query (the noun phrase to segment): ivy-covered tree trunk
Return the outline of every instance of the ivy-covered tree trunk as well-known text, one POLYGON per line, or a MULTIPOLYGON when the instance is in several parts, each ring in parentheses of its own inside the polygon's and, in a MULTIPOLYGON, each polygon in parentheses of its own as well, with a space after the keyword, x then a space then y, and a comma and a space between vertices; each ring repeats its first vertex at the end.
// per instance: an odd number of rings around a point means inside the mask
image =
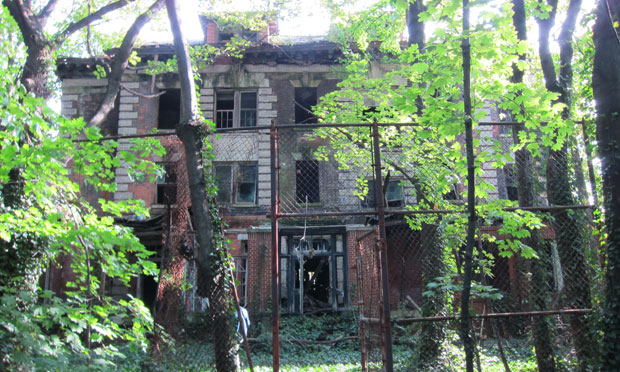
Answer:
MULTIPOLYGON (((530 265, 532 276, 528 293, 529 301, 534 310, 547 310, 546 303, 550 293, 546 278, 549 266, 548 261, 551 257, 548 247, 540 244, 537 233, 533 232, 527 243, 538 253, 538 259, 532 260, 530 265)), ((555 372, 555 358, 553 352, 553 340, 551 336, 549 320, 547 317, 533 317, 532 332, 534 341, 535 351, 539 372, 555 372)), ((515 157, 518 185, 518 199, 520 207, 530 207, 534 205, 535 194, 532 167, 532 157, 528 149, 524 147, 516 152, 515 157)), ((513 13, 512 17, 518 40, 523 42, 527 40, 525 4, 523 0, 512 0, 513 13)), ((512 83, 517 84, 523 83, 524 72, 514 63, 513 70, 512 83)), ((513 139, 516 144, 520 143, 519 133, 526 130, 523 125, 514 125, 513 130, 513 139)), ((524 114, 524 108, 521 104, 519 113, 524 114)), ((520 55, 519 60, 525 60, 525 55, 520 55)), ((519 257, 520 266, 524 265, 519 257)), ((522 95, 517 91, 517 96, 522 95)))
POLYGON ((176 0, 165 0, 173 35, 181 88, 181 117, 176 131, 185 148, 189 185, 195 232, 200 247, 198 259, 202 278, 204 279, 209 299, 212 324, 215 328, 212 333, 217 371, 222 372, 234 372, 239 369, 236 343, 234 332, 230 296, 230 290, 223 260, 225 252, 221 252, 222 247, 216 246, 214 230, 216 227, 213 221, 214 206, 210 202, 210 196, 207 190, 207 181, 210 175, 205 172, 209 168, 203 159, 205 151, 204 143, 206 132, 206 126, 199 118, 196 94, 194 88, 194 80, 188 48, 180 24, 176 0))
MULTIPOLYGON (((584 238, 585 226, 585 216, 582 211, 568 210, 556 210, 551 213, 565 284, 563 306, 570 308, 591 308, 590 286, 585 255, 588 243, 584 238)), ((549 35, 554 22, 557 9, 557 0, 549 0, 548 4, 551 8, 549 15, 546 19, 538 19, 539 27, 539 49, 541 64, 547 90, 558 94, 557 101, 566 105, 561 117, 566 121, 570 116, 570 90, 572 86, 572 37, 577 17, 581 7, 581 0, 571 0, 568 7, 566 19, 563 23, 559 39, 560 49, 560 63, 559 74, 556 78, 556 68, 549 49, 549 35)), ((568 142, 565 140, 559 149, 549 149, 547 158, 546 171, 547 196, 550 205, 566 206, 575 204, 568 166, 568 142)), ((591 333, 591 325, 583 315, 570 315, 569 321, 573 335, 574 343, 581 370, 586 371, 589 365, 595 358, 597 348, 591 333)))
POLYGON ((620 159, 618 155, 620 151, 620 43, 618 36, 620 32, 617 23, 620 19, 620 5, 618 1, 598 0, 597 16, 594 28, 594 40, 595 50, 592 82, 597 112, 597 135, 601 164, 607 236, 606 246, 608 256, 606 278, 607 283, 603 309, 603 324, 602 371, 609 372, 620 370, 620 159))

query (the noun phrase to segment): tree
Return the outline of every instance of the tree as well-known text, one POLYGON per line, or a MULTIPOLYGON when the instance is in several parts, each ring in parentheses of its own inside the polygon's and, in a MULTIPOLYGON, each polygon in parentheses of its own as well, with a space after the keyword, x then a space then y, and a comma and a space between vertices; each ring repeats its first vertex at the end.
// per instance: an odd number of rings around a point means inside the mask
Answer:
MULTIPOLYGON (((527 243, 538 252, 538 259, 531 262, 532 277, 530 293, 531 302, 536 310, 545 310, 549 292, 546 284, 549 283, 547 270, 551 256, 549 246, 538 239, 538 234, 535 230, 527 243)), ((518 199, 520 207, 529 207, 534 206, 535 197, 532 156, 526 146, 517 150, 515 154, 518 184, 518 199)), ((532 330, 538 367, 541 372, 550 372, 555 371, 555 361, 550 334, 549 321, 546 317, 535 317, 533 323, 532 330)), ((512 0, 513 14, 512 18, 518 41, 525 42, 527 38, 527 31, 525 5, 523 0, 512 0)), ((524 68, 515 63, 513 65, 512 83, 516 85, 523 84, 524 68)), ((521 136, 526 136, 527 129, 522 125, 513 126, 513 142, 519 145, 521 136)), ((524 120, 526 113, 523 105, 517 105, 518 109, 513 115, 520 121, 524 120)), ((525 63, 526 58, 525 53, 519 53, 519 62, 525 63)), ((514 98, 520 97, 521 93, 518 89, 514 98)))
MULTIPOLYGON (((3 2, 16 23, 26 48, 26 56, 18 79, 28 92, 38 97, 47 98, 51 95, 49 76, 55 54, 72 35, 82 29, 87 28, 94 22, 101 19, 110 12, 123 8, 132 1, 123 0, 110 3, 93 12, 88 8, 88 13, 80 17, 86 11, 85 4, 73 14, 79 14, 76 20, 71 19, 53 34, 49 35, 46 27, 60 1, 52 0, 35 12, 32 1, 25 2, 8 0, 3 2)), ((128 62, 132 48, 141 29, 147 22, 151 20, 163 5, 163 0, 155 2, 146 12, 138 17, 128 31, 113 64, 107 91, 98 111, 90 120, 89 126, 100 126, 106 116, 111 110, 119 90, 120 79, 128 62)), ((22 199, 21 178, 19 169, 14 169, 11 173, 12 187, 5 189, 2 196, 5 204, 10 207, 16 207, 29 202, 22 199)), ((34 250, 33 240, 28 238, 12 240, 12 252, 26 252, 34 250)), ((27 262, 32 255, 22 254, 24 260, 9 261, 17 266, 16 270, 20 271, 19 267, 38 264, 27 262)))
POLYGON ((617 371, 620 367, 620 237, 620 162, 618 158, 620 139, 620 43, 618 37, 618 20, 620 20, 620 7, 617 1, 599 0, 597 4, 596 22, 594 29, 594 42, 595 50, 592 83, 593 92, 596 100, 597 126, 596 130, 603 182, 603 189, 605 214, 607 258, 606 289, 603 305, 603 326, 602 371, 617 371))
MULTIPOLYGON (((338 30, 348 58, 343 69, 347 77, 340 85, 342 91, 333 93, 334 100, 326 99, 319 106, 325 121, 354 122, 367 107, 369 101, 378 102, 372 115, 382 121, 402 122, 415 121, 420 126, 414 129, 404 128, 397 132, 386 130, 382 133, 382 142, 389 150, 394 143, 400 144, 398 161, 384 162, 391 175, 401 174, 411 188, 416 188, 418 205, 408 206, 412 209, 447 205, 441 196, 455 180, 464 181, 467 172, 462 144, 454 139, 462 134, 461 120, 464 114, 462 99, 462 83, 458 47, 462 38, 460 30, 460 1, 435 3, 424 11, 416 12, 421 2, 390 2, 390 6, 383 8, 381 3, 369 11, 370 16, 363 12, 351 15, 351 25, 338 30), (399 48, 393 43, 399 33, 399 20, 407 12, 408 20, 419 19, 436 22, 438 26, 428 39, 425 48, 399 48), (434 204, 425 202, 418 192, 419 187, 434 204), (382 66, 386 72, 384 78, 375 78, 382 66)), ((509 111, 515 120, 522 123, 514 132, 514 145, 496 143, 492 151, 484 149, 475 138, 476 166, 491 162, 498 171, 507 165, 515 164, 518 175, 519 206, 534 207, 537 202, 535 184, 538 179, 536 165, 542 154, 555 154, 548 167, 550 188, 562 185, 556 175, 558 151, 570 122, 565 126, 561 120, 555 94, 536 82, 523 80, 525 73, 537 76, 542 70, 529 64, 525 56, 530 51, 525 40, 526 30, 525 4, 518 2, 520 9, 512 20, 512 1, 497 5, 485 4, 476 10, 482 12, 467 34, 471 42, 473 86, 473 121, 479 120, 484 102, 496 103, 498 108, 509 111), (541 128, 541 122, 553 122, 541 128)), ((537 301, 516 301, 514 310, 549 309, 551 303, 547 284, 551 247, 538 242, 536 229, 542 226, 541 220, 530 213, 507 213, 501 209, 510 204, 500 201, 488 200, 488 193, 497 187, 476 178, 476 197, 480 203, 477 211, 483 224, 492 224, 495 217, 504 222, 500 231, 508 233, 508 226, 518 220, 520 239, 498 240, 494 237, 481 235, 477 239, 487 239, 498 246, 500 256, 521 255, 533 279, 528 281, 529 297, 537 301)), ((336 157, 350 167, 365 167, 358 144, 365 142, 364 133, 348 130, 346 135, 335 131, 321 134, 322 138, 329 137, 334 148, 341 149, 336 157)), ((582 288, 568 296, 590 307, 583 247, 578 240, 571 242, 577 254, 563 254, 562 263, 578 279, 569 285, 582 288)), ((555 370, 548 321, 538 317, 535 321, 536 351, 540 370, 555 370)), ((460 280, 464 278, 459 254, 464 238, 461 233, 446 239, 446 247, 456 246, 457 265, 452 275, 460 280)), ((476 256, 491 253, 479 251, 473 259, 474 268, 490 273, 490 267, 476 256)), ((419 31, 419 25, 409 23, 409 41, 417 40, 414 30, 419 31)), ((565 184, 569 191, 572 184, 566 163, 565 184)), ((572 231, 569 223, 566 233, 576 234, 583 225, 576 225, 572 231)), ((571 44, 564 42, 564 61, 572 60, 566 49, 571 44)), ((558 234, 563 240, 557 244, 567 247, 568 237, 558 234)), ((513 295, 519 299, 527 293, 518 289, 513 295)), ((565 220, 557 219, 556 231, 560 231, 565 220)), ((550 192, 550 202, 560 204, 557 197, 550 192)), ((462 219, 455 218, 463 230, 462 219)), ((581 360, 589 358, 580 353, 581 360)))
MULTIPOLYGON (((572 65, 573 52, 572 37, 581 5, 581 0, 571 0, 568 5, 566 19, 562 25, 559 39, 560 49, 560 63, 558 75, 549 48, 549 34, 555 20, 557 9, 557 1, 548 1, 549 12, 537 18, 539 26, 539 56, 547 90, 558 95, 556 102, 564 105, 561 115, 563 121, 559 125, 572 125, 570 110, 571 106, 570 97, 573 76, 572 65)), ((562 264, 566 286, 566 305, 590 308, 592 305, 585 253, 588 242, 583 236, 585 218, 574 215, 565 210, 552 212, 558 245, 558 250, 562 264)), ((574 205, 568 166, 568 140, 561 135, 561 129, 554 128, 557 144, 549 149, 546 167, 548 200, 551 205, 574 205)), ((591 325, 581 316, 571 316, 569 320, 574 334, 576 351, 579 359, 581 370, 585 371, 596 357, 594 343, 590 333, 591 325)))
POLYGON ((212 182, 212 175, 205 171, 211 167, 206 166, 210 160, 206 136, 208 129, 205 122, 199 116, 193 74, 187 43, 181 29, 176 0, 166 0, 166 5, 173 35, 181 89, 181 117, 175 131, 184 144, 192 208, 196 225, 195 229, 200 247, 199 260, 202 275, 206 278, 207 291, 210 302, 210 311, 213 323, 221 327, 213 335, 217 371, 234 371, 239 369, 236 343, 234 336, 230 289, 227 285, 228 277, 225 263, 226 251, 221 246, 223 239, 214 229, 221 228, 213 223, 213 216, 217 217, 217 210, 214 204, 214 195, 207 193, 214 188, 206 186, 212 182), (219 236, 219 241, 214 237, 219 236))
MULTIPOLYGON (((0 234, 0 248, 10 259, 2 262, 0 285, 2 324, 2 347, 10 356, 2 360, 2 369, 19 370, 26 368, 67 369, 69 364, 78 360, 85 365, 106 365, 123 353, 108 343, 121 341, 137 353, 146 351, 146 332, 152 329, 152 319, 140 300, 131 298, 117 302, 103 295, 103 278, 113 278, 127 285, 139 274, 155 275, 155 266, 147 260, 150 253, 129 230, 114 224, 114 218, 124 214, 147 215, 148 211, 135 201, 115 202, 100 200, 98 206, 91 206, 79 195, 80 179, 97 190, 111 192, 115 191, 114 170, 122 160, 137 177, 152 177, 156 165, 135 155, 162 154, 163 150, 157 141, 133 141, 130 151, 118 151, 116 142, 104 141, 98 127, 86 127, 84 120, 67 120, 51 111, 41 99, 50 96, 49 73, 55 54, 71 35, 112 11, 123 7, 132 1, 120 1, 108 4, 93 13, 80 16, 81 10, 76 9, 77 20, 71 20, 49 37, 45 28, 60 2, 51 0, 35 14, 32 1, 4 1, 1 11, 4 49, 17 51, 13 56, 3 55, 2 102, 0 125, 1 156, 0 161, 0 218, 3 222, 0 234), (38 287, 38 277, 50 263, 72 270, 65 292, 59 297, 38 287)), ((122 50, 112 70, 122 71, 139 30, 164 4, 160 0, 136 20, 126 36, 122 50)), ((118 93, 118 86, 111 80, 108 96, 118 93)))
MULTIPOLYGON (((108 215, 103 217, 79 195, 79 185, 73 177, 84 176, 87 183, 100 190, 114 190, 114 169, 123 158, 130 168, 137 169, 137 163, 143 161, 127 152, 116 152, 116 143, 99 141, 103 138, 96 128, 86 128, 83 119, 68 120, 59 116, 46 106, 42 99, 33 97, 19 84, 20 64, 17 52, 13 58, 4 53, 0 59, 0 91, 2 95, 0 126, 0 194, 3 201, 18 187, 26 203, 8 204, 0 201, 0 247, 5 258, 21 260, 23 246, 14 243, 35 238, 34 254, 24 267, 3 261, 0 271, 2 282, 0 286, 0 348, 5 351, 0 366, 4 370, 54 369, 65 370, 76 364, 109 366, 112 360, 122 355, 122 351, 109 345, 120 341, 137 353, 144 353, 147 345, 146 332, 152 329, 152 319, 140 301, 130 297, 118 303, 102 295, 101 275, 126 283, 141 273, 153 275, 156 267, 147 259, 151 254, 128 229, 114 224, 114 218, 126 213, 133 213, 144 216, 149 213, 134 202, 101 202, 100 209, 108 215), (49 263, 60 265, 63 258, 72 257, 64 262, 73 269, 73 277, 67 284, 66 297, 59 297, 38 287, 38 277, 49 263), (21 176, 19 183, 12 177, 17 168, 21 176), (125 326, 121 326, 115 319, 122 319, 125 326), (69 166, 66 159, 73 159, 69 166)), ((149 142, 136 141, 131 151, 161 154, 160 148, 149 142)), ((11 35, 16 26, 4 10, 0 10, 3 35, 11 35)), ((19 50, 19 39, 3 37, 0 42, 5 50, 19 50)), ((146 167, 153 167, 152 162, 145 162, 146 167)))

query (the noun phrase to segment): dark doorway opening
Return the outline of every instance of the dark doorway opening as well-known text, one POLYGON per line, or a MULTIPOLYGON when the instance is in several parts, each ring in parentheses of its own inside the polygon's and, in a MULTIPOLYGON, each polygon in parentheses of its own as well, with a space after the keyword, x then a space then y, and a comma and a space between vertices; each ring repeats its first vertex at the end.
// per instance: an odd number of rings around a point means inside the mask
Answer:
POLYGON ((305 296, 310 305, 320 305, 320 307, 328 307, 330 282, 329 257, 323 256, 317 256, 307 259, 304 263, 304 284, 305 296))
POLYGON ((145 307, 146 307, 153 313, 158 291, 158 284, 155 277, 152 276, 142 275, 142 283, 143 287, 142 292, 142 299, 144 303, 145 307))

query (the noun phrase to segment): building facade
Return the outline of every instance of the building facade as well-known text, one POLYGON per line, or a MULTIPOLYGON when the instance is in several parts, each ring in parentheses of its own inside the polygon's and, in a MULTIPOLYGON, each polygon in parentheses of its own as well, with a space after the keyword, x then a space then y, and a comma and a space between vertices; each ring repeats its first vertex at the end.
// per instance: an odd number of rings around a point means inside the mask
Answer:
MULTIPOLYGON (((199 68, 199 104, 203 117, 214 124, 217 133, 209 138, 213 147, 212 172, 216 180, 218 206, 227 226, 225 232, 237 269, 236 274, 242 304, 255 309, 268 307, 271 302, 271 230, 268 218, 271 202, 271 158, 269 128, 274 121, 279 124, 304 124, 317 122, 312 110, 322 96, 338 88, 338 66, 342 54, 338 45, 324 41, 276 45, 264 38, 277 29, 272 23, 269 32, 249 35, 257 41, 244 51, 242 58, 222 57, 199 68)), ((173 132, 180 115, 180 89, 178 80, 173 72, 154 74, 148 61, 165 61, 173 58, 174 51, 172 45, 149 45, 136 49, 142 62, 125 70, 115 108, 102 129, 110 135, 144 135, 155 132, 171 134, 160 139, 168 155, 155 159, 167 172, 155 182, 134 179, 122 165, 116 169, 117 192, 103 197, 117 200, 142 199, 151 210, 151 219, 139 221, 130 216, 119 222, 132 226, 145 245, 157 253, 153 258, 160 266, 194 285, 182 294, 183 307, 189 312, 199 311, 206 306, 197 282, 196 247, 192 237, 183 149, 173 132)), ((280 302, 282 310, 290 312, 345 310, 356 302, 356 294, 365 289, 358 281, 358 270, 377 273, 377 267, 361 267, 358 257, 374 250, 374 244, 358 239, 374 229, 363 215, 322 220, 290 219, 281 221, 280 266, 280 302)), ((342 170, 332 161, 319 161, 315 151, 328 140, 308 139, 303 130, 292 129, 287 140, 280 143, 280 187, 292 209, 311 211, 337 210, 345 212, 373 211, 376 202, 371 197, 350 198, 360 176, 359 170, 342 170), (331 183, 337 187, 323 187, 331 183)), ((87 59, 64 59, 57 65, 62 84, 62 113, 68 117, 88 117, 94 113, 107 84, 106 79, 97 79, 94 74, 96 61, 87 59)), ((130 293, 142 298, 152 310, 166 293, 154 278, 142 277, 129 288, 106 282, 106 289, 116 296, 130 293)), ((423 301, 421 271, 410 270, 405 277, 394 274, 391 279, 393 304, 410 299, 418 304, 423 301)), ((388 185, 386 192, 387 207, 400 208, 416 202, 412 190, 396 177, 388 185)), ((481 176, 498 187, 496 197, 510 197, 511 190, 506 177, 490 166, 481 176)), ((203 19, 207 43, 216 45, 230 38, 230 34, 217 30, 214 22, 203 19)), ((119 139, 119 150, 131 149, 131 139, 119 139)), ((391 257, 391 265, 397 268, 406 256, 391 257)), ((488 120, 497 120, 497 112, 488 107, 488 120)), ((94 200, 101 195, 86 189, 86 197, 94 200)), ((500 137, 490 127, 484 135, 500 137)), ((396 232, 402 230, 403 222, 390 228, 396 232)))

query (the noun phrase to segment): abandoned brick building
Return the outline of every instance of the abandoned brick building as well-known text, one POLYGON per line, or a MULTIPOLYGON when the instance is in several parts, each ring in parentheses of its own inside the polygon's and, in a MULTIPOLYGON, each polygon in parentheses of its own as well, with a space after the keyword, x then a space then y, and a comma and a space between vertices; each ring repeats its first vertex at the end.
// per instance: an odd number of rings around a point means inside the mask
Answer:
MULTIPOLYGON (((269 33, 256 33, 249 35, 255 42, 243 52, 243 58, 222 57, 200 68, 200 107, 204 118, 215 123, 219 135, 210 138, 214 148, 213 171, 217 180, 220 211, 227 224, 225 232, 236 260, 241 300, 247 306, 266 307, 271 300, 271 228, 267 217, 271 201, 270 137, 268 129, 252 131, 225 131, 230 128, 267 127, 275 120, 279 124, 316 122, 311 110, 324 94, 337 89, 338 75, 334 68, 338 65, 341 53, 338 45, 325 41, 297 42, 286 46, 269 43, 268 35, 276 33, 276 25, 271 23, 269 33)), ((125 135, 170 132, 171 136, 160 139, 169 152, 164 159, 156 159, 166 168, 166 176, 154 182, 133 180, 123 166, 116 169, 117 193, 106 196, 117 200, 142 199, 151 210, 151 218, 142 222, 128 216, 124 223, 132 226, 145 245, 158 253, 153 258, 160 266, 167 254, 164 249, 166 238, 173 239, 177 246, 183 247, 188 237, 176 236, 168 221, 187 218, 187 212, 173 211, 182 204, 183 164, 182 146, 173 133, 179 118, 180 97, 179 84, 174 73, 150 74, 147 61, 171 59, 174 52, 172 45, 145 45, 136 50, 142 62, 127 69, 122 78, 122 85, 115 109, 107 120, 105 129, 111 134, 125 135), (169 209, 175 217, 168 217, 169 209)), ((282 221, 281 225, 280 302, 284 311, 301 312, 308 299, 300 294, 300 287, 309 286, 305 294, 313 305, 337 310, 346 309, 354 302, 357 269, 356 258, 359 253, 357 239, 372 229, 362 218, 331 219, 327 225, 306 227, 303 220, 282 221), (301 282, 299 253, 305 257, 301 282)), ((355 188, 355 173, 339 171, 336 165, 315 159, 314 151, 321 143, 304 140, 299 130, 297 139, 282 145, 280 151, 282 165, 280 187, 295 195, 294 202, 312 209, 337 208, 343 211, 361 211, 374 208, 372 197, 352 202, 340 196, 346 188, 355 188), (321 186, 336 179, 341 187, 329 189, 321 186)), ((89 117, 94 111, 107 83, 93 74, 94 64, 90 59, 67 58, 58 62, 58 73, 62 83, 62 113, 68 117, 89 117)), ((117 295, 129 292, 144 300, 147 306, 153 307, 157 297, 158 285, 156 280, 144 276, 135 282, 132 289, 106 282, 106 289, 117 295)), ((422 293, 420 272, 409 272, 408 288, 402 289, 403 279, 396 273, 391 277, 395 304, 405 296, 421 301, 422 293)), ((414 201, 411 191, 395 180, 388 185, 388 206, 401 207, 414 201)), ((510 197, 515 191, 495 169, 486 169, 483 177, 498 187, 496 197, 510 197)), ((205 21, 206 43, 218 44, 230 38, 231 34, 218 31, 215 22, 205 21)), ((192 282, 196 277, 196 264, 191 252, 178 262, 177 270, 192 282)), ((183 305, 188 311, 199 311, 203 304, 194 287, 184 294, 183 305)), ((129 149, 129 139, 118 142, 121 149, 129 149)), ((394 268, 404 258, 393 256, 394 268)), ((489 110, 489 120, 497 119, 493 110, 489 110)), ((403 228, 395 225, 392 232, 403 228)))

